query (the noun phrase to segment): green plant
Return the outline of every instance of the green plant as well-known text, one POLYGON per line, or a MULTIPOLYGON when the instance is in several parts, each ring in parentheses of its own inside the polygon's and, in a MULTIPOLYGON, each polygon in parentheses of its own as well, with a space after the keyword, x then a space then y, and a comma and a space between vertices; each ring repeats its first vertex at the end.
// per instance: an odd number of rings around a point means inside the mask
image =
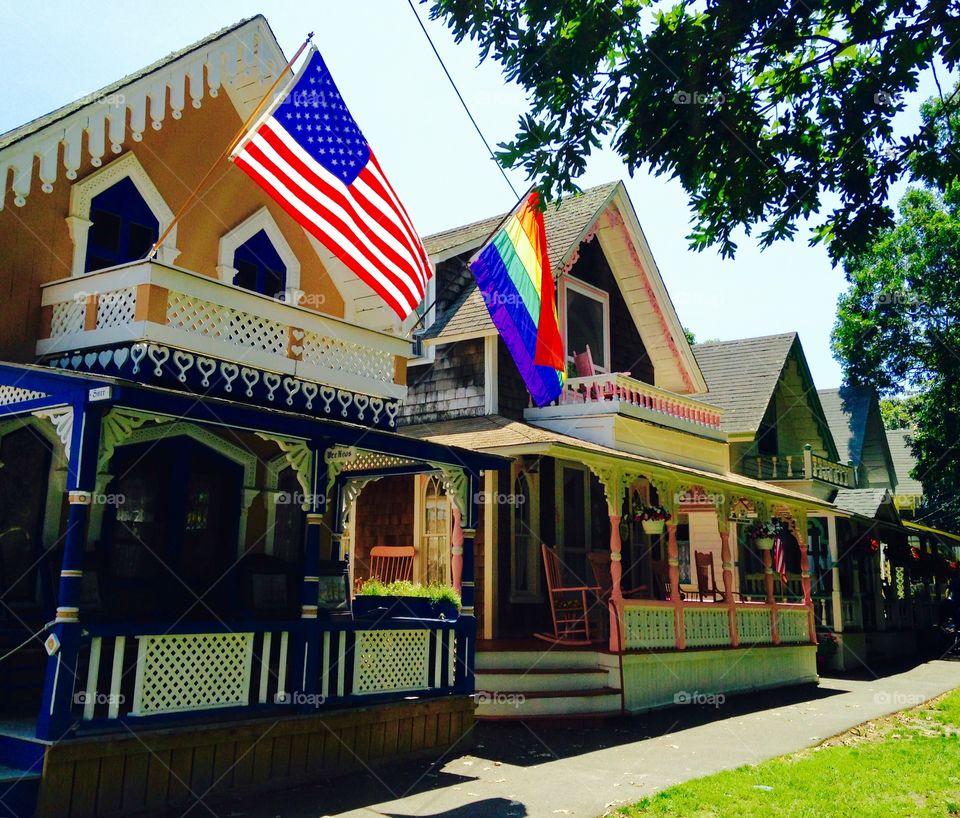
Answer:
POLYGON ((423 584, 400 579, 386 584, 376 578, 371 578, 364 581, 358 593, 364 596, 386 596, 426 598, 434 604, 444 601, 452 603, 459 609, 461 605, 460 597, 452 586, 438 582, 423 584))
POLYGON ((817 631, 817 638, 818 642, 817 649, 817 654, 826 658, 831 658, 838 652, 839 648, 838 640, 835 634, 830 631, 817 631))

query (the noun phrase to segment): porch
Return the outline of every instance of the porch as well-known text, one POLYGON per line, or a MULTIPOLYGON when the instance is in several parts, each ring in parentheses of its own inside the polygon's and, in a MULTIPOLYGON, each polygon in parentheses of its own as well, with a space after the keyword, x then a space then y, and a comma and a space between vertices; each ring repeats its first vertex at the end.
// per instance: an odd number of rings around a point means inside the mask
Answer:
MULTIPOLYGON (((37 777, 52 747, 94 736, 151 735, 162 728, 192 754, 197 737, 214 728, 271 720, 336 719, 341 714, 382 705, 384 725, 426 718, 429 709, 409 710, 415 703, 458 700, 456 738, 470 727, 474 678, 473 541, 482 469, 500 466, 501 459, 413 440, 364 426, 255 407, 108 378, 26 366, 0 365, 0 455, 6 475, 21 475, 0 485, 1 652, 14 651, 1 680, 4 723, 18 728, 0 732, 0 762, 38 781, 40 799, 64 782, 37 777), (352 614, 347 546, 343 541, 349 495, 343 473, 396 462, 445 476, 459 486, 462 569, 455 580, 464 604, 459 617, 352 614)), ((89 810, 70 814, 105 814, 96 797, 89 810)))

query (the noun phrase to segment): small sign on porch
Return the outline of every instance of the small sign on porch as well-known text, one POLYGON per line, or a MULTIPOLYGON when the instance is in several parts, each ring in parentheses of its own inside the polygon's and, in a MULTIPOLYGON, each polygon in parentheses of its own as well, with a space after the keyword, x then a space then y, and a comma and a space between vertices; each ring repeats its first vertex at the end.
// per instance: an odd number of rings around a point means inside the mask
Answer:
POLYGON ((337 464, 341 465, 353 462, 357 455, 357 451, 355 447, 346 447, 338 446, 327 449, 324 456, 326 464, 337 464))
POLYGON ((112 397, 112 388, 109 386, 100 386, 89 390, 88 395, 89 402, 96 402, 108 400, 112 397))

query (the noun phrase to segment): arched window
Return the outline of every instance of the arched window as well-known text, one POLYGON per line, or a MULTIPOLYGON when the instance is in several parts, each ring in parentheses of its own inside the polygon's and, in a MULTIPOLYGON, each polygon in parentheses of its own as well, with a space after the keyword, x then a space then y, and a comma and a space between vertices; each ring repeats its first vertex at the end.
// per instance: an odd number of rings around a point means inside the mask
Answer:
POLYGON ((233 284, 258 293, 272 297, 278 297, 286 289, 286 266, 280 256, 265 230, 261 229, 237 248, 234 253, 233 266, 237 271, 233 279, 233 284))
POLYGON ((449 582, 450 522, 451 524, 450 503, 436 475, 427 479, 424 490, 422 531, 420 549, 425 582, 449 582))
POLYGON ((89 218, 92 223, 88 234, 84 272, 89 272, 144 258, 159 235, 159 221, 130 177, 126 176, 93 197, 91 201, 89 218))
POLYGON ((514 481, 512 497, 510 496, 513 552, 512 598, 516 601, 535 597, 539 588, 539 537, 537 532, 538 522, 536 518, 533 488, 530 475, 523 471, 519 471, 514 481))

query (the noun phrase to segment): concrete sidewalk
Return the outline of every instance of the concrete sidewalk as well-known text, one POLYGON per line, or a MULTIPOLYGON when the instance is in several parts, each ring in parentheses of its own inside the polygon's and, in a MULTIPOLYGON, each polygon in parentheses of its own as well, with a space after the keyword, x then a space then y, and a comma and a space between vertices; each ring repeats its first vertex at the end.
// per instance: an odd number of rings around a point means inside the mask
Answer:
MULTIPOLYGON (((913 706, 960 685, 960 662, 933 661, 874 679, 822 678, 820 685, 741 696, 716 705, 688 705, 622 720, 576 724, 479 724, 474 731, 476 744, 467 755, 454 748, 439 763, 411 762, 384 770, 356 774, 321 785, 213 806, 216 814, 235 818, 260 816, 370 818, 377 816, 432 818, 510 818, 573 815, 591 818, 679 782, 805 748, 865 721, 913 706)), ((209 815, 211 811, 199 804, 189 811, 191 816, 209 815)))

